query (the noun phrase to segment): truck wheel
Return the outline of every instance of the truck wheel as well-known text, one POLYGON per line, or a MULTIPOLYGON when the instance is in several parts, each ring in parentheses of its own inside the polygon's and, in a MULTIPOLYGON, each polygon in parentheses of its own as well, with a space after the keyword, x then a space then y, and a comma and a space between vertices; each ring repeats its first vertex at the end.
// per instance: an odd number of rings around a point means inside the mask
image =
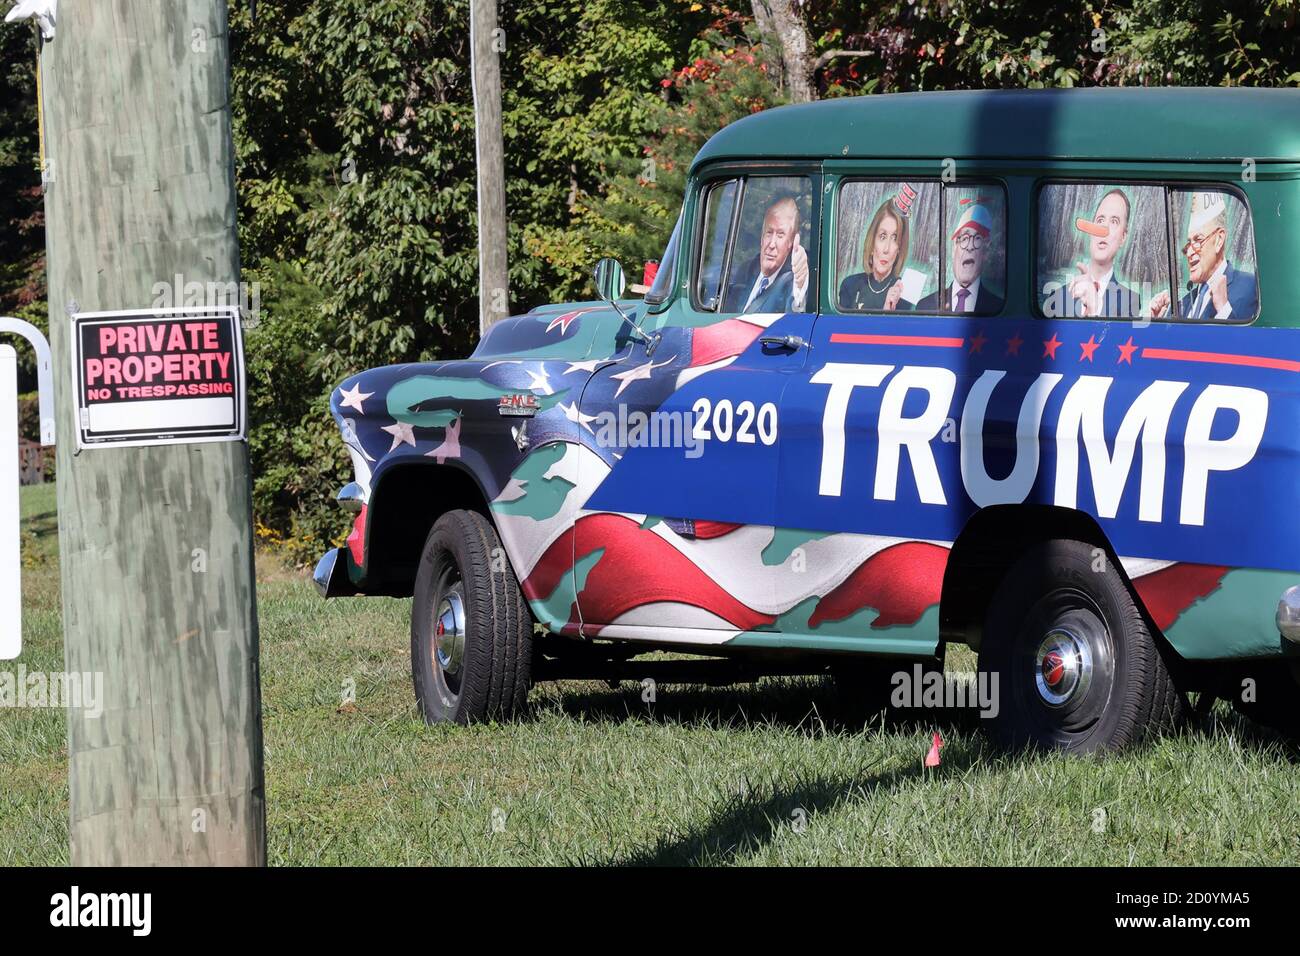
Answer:
POLYGON ((411 645, 413 683, 421 715, 427 723, 450 722, 465 724, 488 719, 509 720, 523 710, 529 688, 532 656, 532 620, 517 581, 491 523, 479 513, 461 510, 445 513, 432 527, 424 545, 416 578, 412 608, 411 645))
POLYGON ((1102 550, 1079 541, 1051 540, 1029 549, 1010 569, 995 592, 986 621, 978 667, 999 707, 987 726, 994 741, 1013 750, 1028 747, 1084 753, 1119 749, 1174 724, 1182 705, 1157 644, 1119 571, 1102 550))

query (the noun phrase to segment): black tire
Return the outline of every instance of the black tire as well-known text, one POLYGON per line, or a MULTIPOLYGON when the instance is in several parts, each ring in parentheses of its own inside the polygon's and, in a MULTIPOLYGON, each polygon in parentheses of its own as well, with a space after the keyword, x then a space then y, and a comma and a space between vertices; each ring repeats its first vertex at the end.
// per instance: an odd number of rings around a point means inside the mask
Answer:
POLYGON ((1249 668, 1243 676, 1243 681, 1230 689, 1229 698, 1238 713, 1259 724, 1275 730, 1290 738, 1300 740, 1300 661, 1280 660, 1260 664, 1249 668), (1246 676, 1254 681, 1248 701, 1244 682, 1246 676))
POLYGON ((899 716, 908 716, 915 709, 909 706, 894 707, 891 702, 896 684, 894 674, 904 672, 912 678, 916 664, 920 663, 923 677, 933 671, 943 674, 944 664, 943 646, 937 656, 919 661, 899 658, 859 657, 846 657, 835 660, 829 669, 834 683, 837 706, 844 716, 857 720, 873 718, 886 711, 899 716))
POLYGON ((1150 631, 1122 575, 1102 549, 1076 540, 1053 540, 1037 544, 1021 556, 1004 577, 992 598, 979 655, 980 680, 996 681, 997 714, 985 721, 993 741, 1012 749, 1032 748, 1083 753, 1117 750, 1175 725, 1183 707, 1157 641, 1150 631))
POLYGON ((483 515, 459 509, 445 514, 432 527, 421 554, 412 604, 411 649, 413 683, 420 712, 426 723, 453 722, 463 724, 486 720, 510 720, 524 710, 530 683, 533 625, 527 605, 493 526, 483 515), (451 632, 444 623, 440 653, 439 619, 461 622, 451 632))

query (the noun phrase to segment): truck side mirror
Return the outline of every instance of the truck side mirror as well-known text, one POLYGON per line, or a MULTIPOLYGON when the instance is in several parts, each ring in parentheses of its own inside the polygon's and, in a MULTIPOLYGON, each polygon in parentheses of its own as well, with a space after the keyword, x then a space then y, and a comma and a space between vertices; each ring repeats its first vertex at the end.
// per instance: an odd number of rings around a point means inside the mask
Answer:
POLYGON ((626 288, 626 282, 623 268, 617 259, 607 257, 599 260, 594 269, 593 273, 597 294, 602 300, 612 303, 623 296, 626 288))

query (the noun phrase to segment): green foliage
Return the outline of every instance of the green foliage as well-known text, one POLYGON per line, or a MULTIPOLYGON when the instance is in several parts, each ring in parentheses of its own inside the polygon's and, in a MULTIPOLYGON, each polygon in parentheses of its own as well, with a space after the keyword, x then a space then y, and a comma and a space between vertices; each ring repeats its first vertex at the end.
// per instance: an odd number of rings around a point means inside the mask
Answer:
MULTIPOLYGON (((44 228, 36 103, 36 33, 27 24, 0 28, 0 313, 29 321, 46 331, 44 228)), ((35 387, 35 363, 32 351, 24 346, 19 348, 20 390, 35 387)))
POLYGON ((1295 30, 1299 0, 1212 3, 1205 0, 1055 0, 985 3, 974 0, 899 0, 869 4, 856 0, 828 0, 807 14, 815 54, 834 49, 864 51, 858 55, 832 58, 818 78, 824 95, 933 89, 1067 87, 1079 85, 1294 85, 1299 80, 1300 52, 1295 30))
POLYGON ((1300 40, 1295 32, 1300 12, 1299 0, 1269 0, 1265 2, 1210 4, 1193 0, 1140 0, 1116 21, 1124 25, 1113 53, 1123 81, 1175 85, 1233 85, 1266 86, 1296 85, 1300 80, 1300 40))
POLYGON ((691 61, 661 81, 662 96, 655 100, 648 116, 652 128, 641 149, 632 154, 610 157, 607 166, 611 173, 600 192, 583 198, 578 229, 595 256, 614 255, 637 277, 644 261, 659 258, 679 212, 691 161, 705 141, 717 130, 749 114, 778 105, 783 101, 773 82, 769 55, 752 31, 735 28, 707 30, 691 61))
POLYGON ((347 480, 347 460, 326 407, 333 380, 320 359, 337 347, 336 335, 321 318, 322 290, 307 273, 311 212, 328 201, 333 152, 340 145, 330 111, 340 92, 324 87, 303 40, 306 16, 315 0, 287 0, 277 5, 258 3, 254 28, 247 0, 231 4, 232 104, 243 281, 257 289, 260 309, 245 337, 248 374, 254 507, 260 538, 286 542, 301 561, 344 532, 346 523, 328 504, 333 490, 347 480))
MULTIPOLYGON (((461 354, 472 348, 478 329, 474 124, 467 56, 467 2, 342 0, 312 7, 306 15, 309 56, 326 85, 342 92, 333 117, 340 140, 340 185, 309 219, 308 275, 325 291, 323 318, 336 326, 346 349, 326 362, 336 377, 367 365, 461 354)), ((600 187, 609 158, 634 151, 647 133, 656 83, 685 51, 690 39, 663 39, 663 23, 691 22, 681 0, 600 0, 563 3, 534 1, 502 4, 500 19, 505 47, 501 58, 512 308, 517 311, 577 293, 595 251, 575 236, 580 198, 600 187)))
POLYGON ((253 465, 253 495, 260 538, 286 543, 297 559, 305 560, 327 542, 340 543, 347 530, 347 516, 331 505, 333 492, 348 480, 349 461, 327 406, 331 382, 320 370, 319 357, 335 347, 327 326, 319 320, 321 292, 302 279, 300 266, 290 263, 269 263, 257 281, 278 292, 272 304, 264 306, 255 328, 246 335, 246 354, 249 378, 250 449, 253 465))
MULTIPOLYGON (((325 402, 336 381, 367 366, 467 355, 478 334, 475 162, 472 95, 468 69, 467 0, 295 0, 272 9, 259 3, 255 30, 245 1, 232 6, 234 103, 244 279, 260 284, 262 315, 248 336, 255 508, 266 535, 290 540, 303 560, 342 529, 331 495, 347 478, 347 465, 325 402)), ((501 5, 503 100, 512 309, 579 295, 598 250, 581 229, 586 198, 602 191, 611 158, 638 151, 654 124, 661 81, 717 12, 683 0, 520 1, 501 5)), ((668 229, 656 227, 647 243, 661 247, 668 229)))

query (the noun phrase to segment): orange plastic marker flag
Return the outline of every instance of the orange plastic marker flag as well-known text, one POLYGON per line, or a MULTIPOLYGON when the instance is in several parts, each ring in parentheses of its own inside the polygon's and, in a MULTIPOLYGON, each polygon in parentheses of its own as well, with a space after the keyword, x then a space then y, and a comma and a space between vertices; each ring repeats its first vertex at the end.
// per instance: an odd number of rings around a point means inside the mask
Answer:
POLYGON ((932 745, 924 760, 924 767, 936 767, 940 765, 940 750, 943 744, 940 734, 934 733, 932 739, 932 745))
POLYGON ((1090 235, 1103 238, 1109 235, 1109 230, 1106 225, 1082 218, 1076 218, 1076 228, 1081 231, 1090 235))

